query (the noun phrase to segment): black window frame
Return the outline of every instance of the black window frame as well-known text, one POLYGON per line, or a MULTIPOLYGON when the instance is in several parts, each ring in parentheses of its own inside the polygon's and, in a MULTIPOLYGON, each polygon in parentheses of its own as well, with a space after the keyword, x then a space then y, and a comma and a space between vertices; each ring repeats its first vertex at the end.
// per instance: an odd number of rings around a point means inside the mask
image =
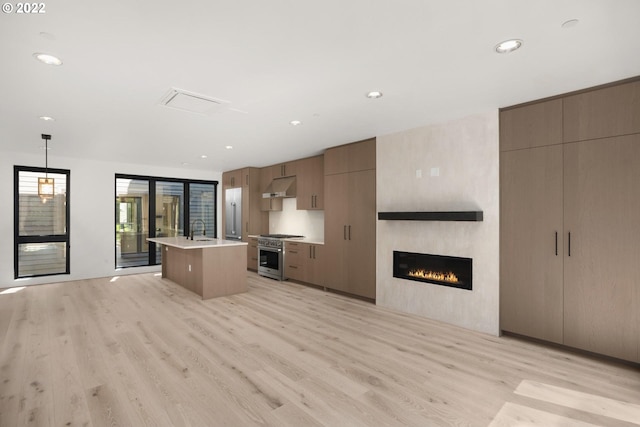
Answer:
MULTIPOLYGON (((218 187, 219 181, 215 180, 184 179, 180 178, 172 178, 142 175, 116 173, 114 179, 114 197, 117 193, 117 179, 146 180, 149 184, 149 200, 156 200, 156 182, 176 182, 184 184, 184 236, 188 236, 190 232, 190 184, 205 184, 214 186, 214 212, 213 237, 217 239, 218 233, 217 227, 218 217, 218 187)), ((149 241, 148 258, 148 262, 146 265, 126 266, 118 266, 117 245, 117 238, 114 232, 114 268, 119 269, 147 267, 161 265, 161 263, 156 262, 156 243, 149 241)), ((155 210, 157 205, 155 203, 149 203, 149 238, 156 238, 156 228, 155 224, 156 214, 155 210)), ((114 203, 114 225, 118 214, 118 204, 114 203)))
POLYGON ((70 275, 70 261, 71 257, 70 248, 70 182, 71 184, 70 170, 66 169, 36 167, 28 166, 14 165, 14 279, 20 279, 64 275, 70 275), (65 226, 66 232, 64 235, 56 234, 52 235, 24 236, 20 236, 19 231, 20 218, 19 191, 20 186, 19 177, 20 172, 49 173, 62 174, 66 176, 65 219, 65 226), (66 243, 66 247, 65 272, 61 272, 19 276, 19 247, 21 244, 38 243, 53 243, 66 243))

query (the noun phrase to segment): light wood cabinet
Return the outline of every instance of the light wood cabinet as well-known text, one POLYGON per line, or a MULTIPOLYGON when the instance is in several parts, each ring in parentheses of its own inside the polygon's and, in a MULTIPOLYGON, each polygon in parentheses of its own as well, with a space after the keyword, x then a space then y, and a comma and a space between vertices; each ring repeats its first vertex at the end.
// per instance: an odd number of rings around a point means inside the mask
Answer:
POLYGON ((242 186, 243 190, 242 195, 242 219, 244 223, 243 234, 243 241, 249 241, 249 235, 258 235, 268 231, 268 217, 266 213, 261 211, 262 198, 260 188, 261 184, 260 175, 260 169, 251 167, 242 169, 242 186))
MULTIPOLYGON (((229 184, 223 188, 222 199, 223 206, 226 206, 225 193, 226 188, 242 188, 242 210, 241 214, 242 220, 242 241, 248 242, 248 235, 256 235, 264 233, 268 230, 268 218, 267 213, 261 211, 261 201, 262 203, 260 188, 261 188, 260 169, 251 167, 241 169, 223 173, 223 182, 228 182, 229 184)), ((222 233, 224 233, 226 221, 226 210, 222 208, 222 233)))
POLYGON ((564 262, 564 312, 565 344, 571 346, 628 360, 640 361, 638 351, 640 332, 639 282, 640 270, 640 133, 628 136, 616 137, 566 144, 564 148, 565 204, 564 208, 566 243, 564 262))
POLYGON ((564 141, 568 142, 640 133, 640 80, 584 92, 564 98, 563 118, 564 122, 564 141))
POLYGON ((201 248, 183 248, 161 244, 162 258, 162 276, 195 293, 206 299, 234 294, 247 291, 246 262, 246 250, 242 244, 237 245, 213 246, 201 248))
POLYGON ((222 175, 223 189, 230 188, 238 188, 243 185, 242 168, 237 170, 229 171, 223 173, 222 175))
POLYGON ((272 178, 280 178, 285 177, 296 176, 298 169, 298 161, 291 161, 289 162, 283 163, 271 166, 272 178))
POLYGON ((501 152, 501 202, 500 233, 502 237, 500 248, 500 329, 556 343, 563 343, 563 198, 562 145, 501 152))
POLYGON ((376 169, 376 138, 366 140, 327 149, 324 155, 325 166, 324 171, 325 175, 376 169))
POLYGON ((350 144, 349 148, 341 147, 329 149, 325 154, 325 244, 324 248, 325 268, 325 287, 372 299, 376 298, 375 256, 376 240, 376 186, 375 169, 359 170, 363 167, 375 167, 375 140, 368 140, 360 143, 350 144), (358 170, 350 171, 349 164, 358 170), (342 171, 346 167, 346 172, 339 173, 335 171, 342 171), (346 161, 340 154, 347 156, 346 161), (358 158, 353 157, 357 152, 358 158))
POLYGON ((561 98, 542 102, 506 110, 500 113, 500 149, 504 151, 558 144, 563 143, 563 118, 562 114, 563 102, 561 98))
POLYGON ((628 95, 631 87, 626 83, 619 87, 614 86, 555 99, 552 103, 562 102, 562 111, 547 101, 544 106, 532 105, 500 112, 501 130, 509 129, 505 139, 501 132, 500 297, 500 322, 502 330, 542 339, 626 360, 640 362, 640 287, 636 285, 640 272, 640 189, 640 129, 635 128, 635 117, 640 117, 640 102, 632 101, 628 95), (567 141, 577 137, 581 141, 557 143, 557 123, 561 116, 563 120, 562 133, 567 141), (607 104, 606 110, 619 111, 631 108, 634 114, 624 112, 623 117, 610 118, 602 109, 607 104), (529 108, 533 111, 531 120, 524 119, 529 108), (532 130, 531 123, 546 128, 532 130), (524 141, 517 142, 519 134, 524 141), (620 103, 614 102, 619 94, 620 103), (536 138, 549 138, 546 142, 536 138))
POLYGON ((247 254, 247 269, 257 271, 258 265, 258 238, 252 237, 248 239, 247 254))
POLYGON ((324 209, 324 155, 303 159, 298 161, 296 178, 297 184, 296 206, 298 210, 320 210, 324 209))
POLYGON ((274 178, 272 166, 268 166, 260 169, 260 198, 261 196, 260 205, 260 210, 264 212, 275 211, 282 211, 282 198, 262 198, 262 194, 266 192, 267 188, 273 179, 274 178))
POLYGON ((316 285, 323 286, 324 282, 324 272, 323 245, 301 242, 297 242, 285 241, 285 276, 291 279, 316 285))

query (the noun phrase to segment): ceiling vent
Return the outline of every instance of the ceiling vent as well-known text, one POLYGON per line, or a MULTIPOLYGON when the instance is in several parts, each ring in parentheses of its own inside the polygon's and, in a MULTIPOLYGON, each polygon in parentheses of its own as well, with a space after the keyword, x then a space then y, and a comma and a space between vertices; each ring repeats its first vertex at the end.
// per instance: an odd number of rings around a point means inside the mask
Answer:
POLYGON ((186 91, 179 89, 173 88, 160 100, 160 105, 167 107, 204 115, 210 114, 223 111, 227 109, 230 102, 186 91))

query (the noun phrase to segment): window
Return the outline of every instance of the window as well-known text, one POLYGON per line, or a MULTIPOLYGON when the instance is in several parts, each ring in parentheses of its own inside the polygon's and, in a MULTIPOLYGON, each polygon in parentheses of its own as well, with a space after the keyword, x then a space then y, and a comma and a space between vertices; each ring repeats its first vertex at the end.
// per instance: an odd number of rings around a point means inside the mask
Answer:
POLYGON ((45 177, 45 168, 14 166, 14 278, 22 278, 61 274, 69 274, 70 270, 69 259, 69 216, 70 208, 69 203, 70 171, 59 169, 46 169, 47 178, 53 178, 54 184, 54 193, 52 197, 41 198, 38 193, 38 178, 45 177))
POLYGON ((207 229, 207 235, 216 236, 217 188, 217 181, 201 181, 121 175, 116 175, 115 214, 115 230, 116 268, 155 265, 161 264, 160 248, 153 243, 146 242, 148 237, 162 237, 185 236, 190 233, 190 224, 196 221, 196 233, 207 229))

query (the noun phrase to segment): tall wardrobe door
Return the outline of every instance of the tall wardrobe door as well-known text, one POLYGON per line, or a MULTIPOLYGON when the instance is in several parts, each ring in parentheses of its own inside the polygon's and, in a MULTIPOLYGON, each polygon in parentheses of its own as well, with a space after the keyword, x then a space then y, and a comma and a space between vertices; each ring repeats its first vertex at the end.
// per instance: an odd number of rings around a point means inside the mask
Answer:
POLYGON ((564 144, 565 238, 564 261, 564 342, 568 345, 628 360, 638 360, 638 349, 640 333, 638 308, 640 279, 640 134, 564 144))
POLYGON ((563 268, 562 249, 563 245, 562 218, 563 212, 562 145, 556 145, 501 153, 501 188, 500 307, 500 326, 503 330, 558 343, 563 341, 563 268))

